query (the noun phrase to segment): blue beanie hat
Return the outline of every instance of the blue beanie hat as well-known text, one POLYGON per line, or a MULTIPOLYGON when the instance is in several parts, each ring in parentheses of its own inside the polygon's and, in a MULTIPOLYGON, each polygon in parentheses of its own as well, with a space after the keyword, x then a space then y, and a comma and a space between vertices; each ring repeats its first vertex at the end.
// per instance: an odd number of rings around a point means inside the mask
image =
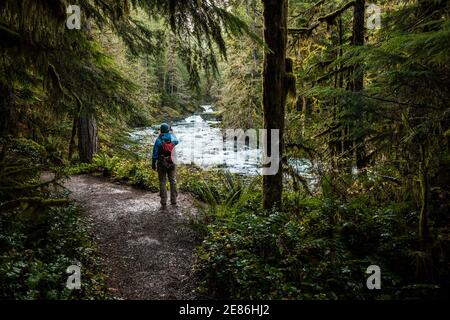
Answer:
POLYGON ((161 134, 162 133, 168 133, 170 129, 169 125, 166 123, 162 123, 160 127, 161 134))

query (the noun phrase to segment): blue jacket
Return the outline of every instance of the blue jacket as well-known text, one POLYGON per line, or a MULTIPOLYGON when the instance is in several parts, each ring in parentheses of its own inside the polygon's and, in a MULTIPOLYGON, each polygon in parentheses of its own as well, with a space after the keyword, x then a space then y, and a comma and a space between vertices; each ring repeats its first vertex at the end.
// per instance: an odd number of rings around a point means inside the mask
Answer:
POLYGON ((152 166, 155 166, 157 161, 162 153, 162 149, 163 141, 171 140, 174 145, 178 145, 180 143, 179 142, 176 136, 172 133, 164 133, 160 135, 159 135, 154 144, 153 151, 152 162, 152 166))

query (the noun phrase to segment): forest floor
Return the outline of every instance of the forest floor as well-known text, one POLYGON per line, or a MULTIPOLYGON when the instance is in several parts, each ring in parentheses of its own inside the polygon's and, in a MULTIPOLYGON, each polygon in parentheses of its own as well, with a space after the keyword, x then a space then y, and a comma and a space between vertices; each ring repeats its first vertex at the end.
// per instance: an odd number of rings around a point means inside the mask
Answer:
POLYGON ((70 190, 72 199, 78 202, 87 215, 92 227, 92 234, 103 262, 107 276, 107 284, 117 298, 128 299, 195 299, 196 280, 193 272, 195 241, 195 233, 188 226, 188 221, 190 216, 198 214, 192 199, 188 194, 179 193, 178 207, 169 206, 165 209, 161 208, 158 194, 140 190, 102 178, 85 175, 72 176, 64 185, 70 190))

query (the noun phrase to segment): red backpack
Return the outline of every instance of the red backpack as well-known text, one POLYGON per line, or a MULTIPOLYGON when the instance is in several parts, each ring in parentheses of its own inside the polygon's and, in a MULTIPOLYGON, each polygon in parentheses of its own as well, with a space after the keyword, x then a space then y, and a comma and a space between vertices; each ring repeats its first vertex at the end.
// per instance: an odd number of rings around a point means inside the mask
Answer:
POLYGON ((173 154, 175 146, 173 142, 170 140, 163 140, 162 147, 161 159, 163 164, 166 168, 170 168, 174 166, 173 158, 173 154))

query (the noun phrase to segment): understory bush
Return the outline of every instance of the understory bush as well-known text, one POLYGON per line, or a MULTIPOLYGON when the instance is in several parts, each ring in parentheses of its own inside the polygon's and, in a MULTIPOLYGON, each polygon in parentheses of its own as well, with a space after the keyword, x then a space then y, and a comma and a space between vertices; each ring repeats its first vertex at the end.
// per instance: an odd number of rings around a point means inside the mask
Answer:
POLYGON ((284 197, 284 211, 264 211, 259 206, 260 201, 249 203, 238 201, 233 205, 213 206, 206 210, 208 221, 204 239, 197 251, 197 271, 202 281, 199 292, 207 297, 239 299, 397 299, 428 298, 448 296, 448 271, 445 265, 434 266, 432 270, 428 268, 431 257, 421 249, 416 240, 417 213, 413 211, 414 205, 410 203, 375 203, 369 198, 359 195, 347 200, 318 196, 302 196, 287 192, 284 197), (365 272, 370 265, 377 265, 381 268, 382 290, 368 290, 366 280, 370 275, 365 272), (435 279, 430 281, 430 272, 435 279))
POLYGON ((94 243, 91 238, 88 222, 85 217, 67 197, 67 193, 60 187, 61 171, 49 157, 49 152, 45 147, 27 139, 14 139, 9 137, 1 139, 2 149, 0 162, 0 299, 98 299, 111 297, 108 291, 94 243), (81 266, 81 290, 69 290, 66 286, 69 275, 65 271, 72 265, 81 266))
POLYGON ((100 262, 96 254, 96 249, 92 240, 89 235, 89 228, 85 219, 75 206, 70 205, 62 208, 53 208, 34 217, 17 217, 14 213, 2 215, 0 219, 0 247, 2 253, 0 257, 0 299, 104 299, 111 296, 107 289, 100 262), (81 267, 81 290, 69 290, 66 286, 68 275, 65 270, 72 265, 77 265, 81 267))

